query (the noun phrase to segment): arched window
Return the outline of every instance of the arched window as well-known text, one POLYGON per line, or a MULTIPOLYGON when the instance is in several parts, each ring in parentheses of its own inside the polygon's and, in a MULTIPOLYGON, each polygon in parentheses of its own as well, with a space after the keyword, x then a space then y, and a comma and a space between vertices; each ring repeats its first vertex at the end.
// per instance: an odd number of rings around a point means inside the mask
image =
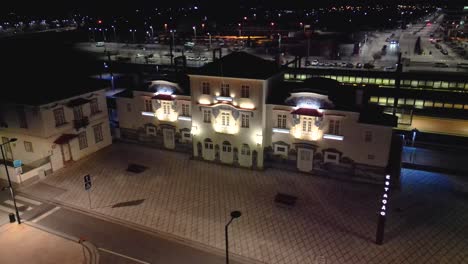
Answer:
POLYGON ((213 149, 213 144, 211 139, 207 138, 204 140, 204 143, 205 149, 213 149))
POLYGON ((231 145, 228 141, 224 141, 222 145, 222 151, 225 152, 231 152, 232 148, 231 149, 231 145))
POLYGON ((241 150, 241 155, 250 155, 250 148, 248 144, 243 144, 241 150))

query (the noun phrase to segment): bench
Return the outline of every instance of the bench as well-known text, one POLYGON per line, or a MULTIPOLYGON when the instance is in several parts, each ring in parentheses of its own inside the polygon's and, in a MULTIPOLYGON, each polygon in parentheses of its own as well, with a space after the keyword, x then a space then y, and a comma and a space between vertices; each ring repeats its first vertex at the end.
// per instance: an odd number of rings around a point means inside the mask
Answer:
POLYGON ((275 203, 291 206, 294 206, 296 202, 297 198, 296 196, 290 195, 283 193, 277 193, 275 197, 275 203))

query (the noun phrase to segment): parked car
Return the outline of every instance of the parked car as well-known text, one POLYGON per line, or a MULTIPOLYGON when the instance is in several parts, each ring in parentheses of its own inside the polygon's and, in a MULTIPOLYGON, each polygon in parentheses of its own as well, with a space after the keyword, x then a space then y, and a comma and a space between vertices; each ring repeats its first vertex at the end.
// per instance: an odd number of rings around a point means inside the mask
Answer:
POLYGON ((461 68, 468 69, 468 63, 458 63, 457 66, 457 68, 461 68))
POLYGON ((396 67, 394 66, 386 66, 388 67, 384 67, 384 71, 395 71, 396 69, 396 67))
POLYGON ((347 63, 346 66, 348 68, 354 68, 354 65, 351 63, 347 63))
POLYGON ((446 63, 440 62, 436 62, 434 65, 434 67, 442 68, 446 68, 450 66, 446 63))
POLYGON ((342 67, 347 67, 347 63, 345 62, 341 62, 340 65, 342 67))
POLYGON ((96 45, 96 47, 104 47, 105 46, 105 42, 97 42, 96 45))
POLYGON ((447 55, 448 55, 448 51, 444 49, 442 49, 441 52, 442 54, 447 55))
POLYGON ((363 64, 361 63, 357 63, 356 66, 356 68, 362 68, 363 66, 363 64))
POLYGON ((316 66, 319 65, 319 61, 317 60, 313 60, 311 63, 312 66, 316 66))
POLYGON ((435 48, 440 49, 442 48, 440 44, 436 43, 438 44, 435 44, 435 48))

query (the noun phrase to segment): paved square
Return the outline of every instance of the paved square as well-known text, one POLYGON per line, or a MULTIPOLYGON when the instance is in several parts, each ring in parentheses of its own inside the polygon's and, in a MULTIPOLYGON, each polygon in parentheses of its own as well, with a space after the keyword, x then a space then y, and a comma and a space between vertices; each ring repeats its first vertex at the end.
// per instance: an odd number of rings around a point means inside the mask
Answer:
POLYGON ((230 249, 234 253, 267 263, 396 263, 468 263, 468 199, 454 191, 452 178, 446 175, 409 170, 403 171, 403 188, 391 198, 384 246, 374 245, 377 215, 381 186, 351 183, 273 169, 258 171, 223 166, 189 159, 188 155, 129 144, 117 143, 46 178, 41 184, 47 184, 66 190, 53 199, 64 203, 85 208, 89 207, 88 196, 84 189, 83 175, 90 174, 93 180, 92 199, 92 210, 98 212, 217 248, 224 249, 224 227, 232 210, 242 210, 242 216, 230 225, 230 249), (298 196, 297 204, 292 209, 275 205, 274 197, 278 191, 298 196), (136 174, 125 170, 130 162, 149 167, 146 171, 136 174), (144 199, 142 203, 130 206, 111 207, 116 204, 144 199))

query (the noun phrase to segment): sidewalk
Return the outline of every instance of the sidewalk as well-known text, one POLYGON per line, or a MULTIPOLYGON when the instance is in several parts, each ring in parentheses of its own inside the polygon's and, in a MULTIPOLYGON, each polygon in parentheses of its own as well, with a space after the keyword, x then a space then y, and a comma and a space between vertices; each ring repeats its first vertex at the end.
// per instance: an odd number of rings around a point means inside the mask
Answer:
POLYGON ((83 250, 81 245, 75 242, 69 240, 49 233, 25 224, 8 223, 0 226, 0 249, 1 263, 10 264, 22 264, 26 263, 35 264, 80 264, 84 263, 83 250))

